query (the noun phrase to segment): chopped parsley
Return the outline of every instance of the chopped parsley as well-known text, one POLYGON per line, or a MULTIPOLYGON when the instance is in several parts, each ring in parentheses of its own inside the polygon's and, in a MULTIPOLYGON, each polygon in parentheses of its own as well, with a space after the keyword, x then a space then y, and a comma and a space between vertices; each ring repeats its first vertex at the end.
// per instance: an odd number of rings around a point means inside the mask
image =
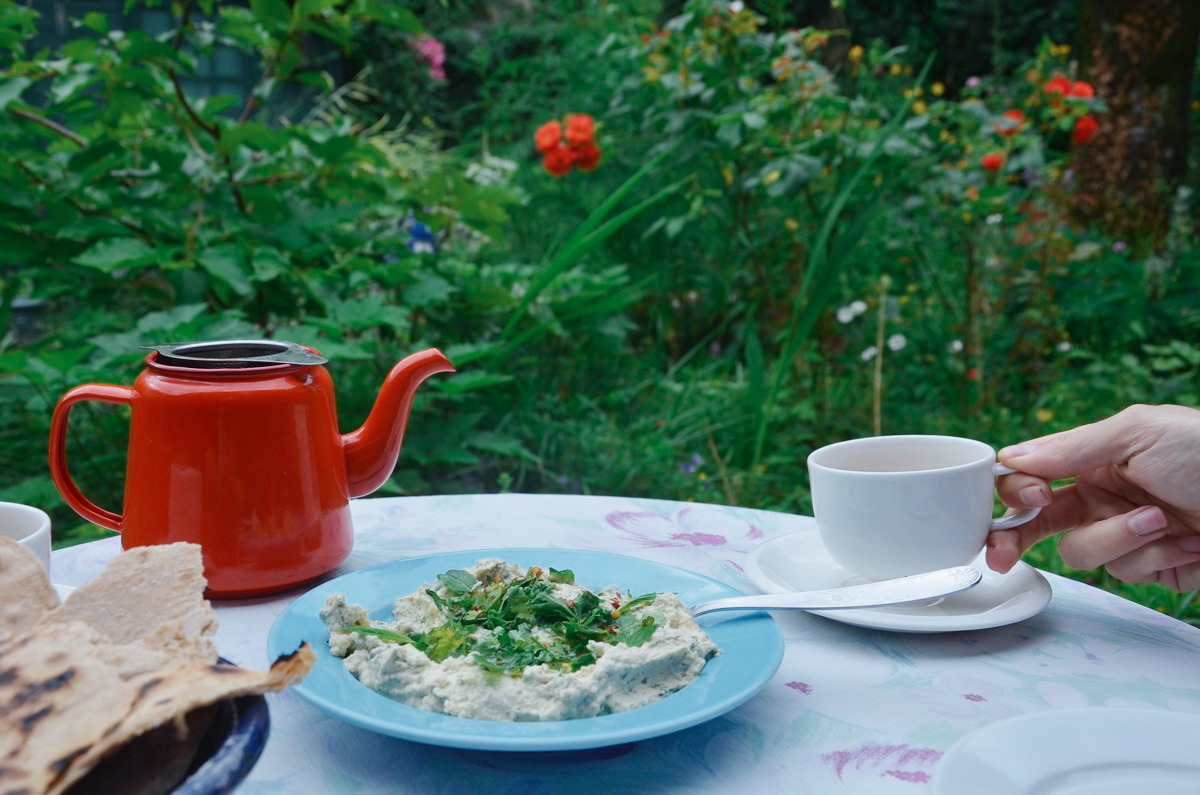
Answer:
POLYGON ((654 615, 634 613, 634 609, 651 604, 658 594, 605 598, 585 589, 570 603, 557 598, 553 592, 556 583, 575 584, 573 571, 532 567, 522 576, 506 583, 496 576, 481 581, 469 572, 455 569, 438 575, 446 596, 428 588, 425 592, 449 618, 443 624, 423 633, 404 634, 368 626, 344 626, 344 631, 375 636, 386 642, 412 645, 436 662, 470 653, 486 671, 517 675, 527 666, 544 665, 564 671, 575 671, 597 661, 587 645, 592 641, 639 646, 648 641, 658 627, 654 615), (481 627, 490 631, 478 639, 473 636, 481 627))

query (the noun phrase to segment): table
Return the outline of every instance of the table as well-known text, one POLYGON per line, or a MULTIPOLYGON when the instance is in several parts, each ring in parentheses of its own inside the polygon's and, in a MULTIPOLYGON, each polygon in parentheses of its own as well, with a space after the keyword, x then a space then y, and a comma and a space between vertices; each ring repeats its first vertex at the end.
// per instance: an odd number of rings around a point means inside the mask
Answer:
MULTIPOLYGON (((997 720, 1034 711, 1092 706, 1123 706, 1200 713, 1200 630, 1095 588, 1049 574, 1054 596, 1047 610, 1029 620, 996 629, 936 634, 907 634, 859 628, 803 612, 778 612, 776 618, 786 641, 785 657, 776 675, 759 695, 721 718, 666 736, 612 749, 536 754, 467 751, 421 745, 374 734, 328 716, 289 692, 268 695, 272 724, 266 750, 238 793, 544 793, 633 792, 722 793, 929 793, 940 757, 958 738, 997 720)), ((774 536, 813 529, 811 517, 708 504, 591 496, 504 494, 362 499, 351 503, 357 539, 351 558, 329 577, 410 556, 489 547, 557 547, 622 553, 697 571, 750 593, 758 591, 741 568, 749 549, 774 536)), ((276 616, 306 588, 268 598, 213 603, 221 626, 214 640, 221 655, 245 667, 267 668, 265 637, 276 616)), ((52 560, 53 581, 71 586, 88 582, 121 547, 111 538, 56 551, 52 560)))

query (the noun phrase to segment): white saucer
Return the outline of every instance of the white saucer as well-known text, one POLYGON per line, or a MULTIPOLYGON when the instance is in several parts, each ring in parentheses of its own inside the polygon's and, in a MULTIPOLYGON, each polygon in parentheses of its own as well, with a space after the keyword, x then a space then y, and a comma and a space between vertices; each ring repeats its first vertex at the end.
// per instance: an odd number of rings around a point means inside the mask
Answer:
POLYGON ((979 792, 984 784, 991 795, 1128 795, 1139 791, 1159 795, 1195 795, 1200 789, 1200 762, 1195 749, 1196 737, 1200 735, 1200 715, 1152 709, 1092 708, 1048 711, 1022 715, 993 723, 956 742, 943 756, 930 777, 935 795, 979 792))
MULTIPOLYGON (((1007 625, 1034 616, 1045 608, 1051 599, 1051 589, 1043 574, 1022 561, 1007 574, 996 573, 987 567, 982 555, 973 564, 984 573, 981 582, 970 590, 927 604, 872 608, 808 611, 847 624, 877 629, 921 633, 973 630, 1007 625)), ((831 559, 816 529, 771 539, 750 551, 745 566, 748 577, 766 593, 821 589, 865 583, 869 581, 841 567, 831 559)))

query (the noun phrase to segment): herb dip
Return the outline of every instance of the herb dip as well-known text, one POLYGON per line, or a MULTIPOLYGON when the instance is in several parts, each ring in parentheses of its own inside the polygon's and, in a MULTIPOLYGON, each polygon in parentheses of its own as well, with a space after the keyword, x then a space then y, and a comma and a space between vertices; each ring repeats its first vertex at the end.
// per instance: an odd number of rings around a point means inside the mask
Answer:
POLYGON ((611 586, 594 593, 575 584, 573 572, 519 567, 490 557, 468 568, 441 573, 437 582, 395 601, 392 621, 371 621, 362 607, 348 603, 344 594, 331 594, 319 614, 328 629, 330 650, 360 682, 379 693, 414 707, 461 717, 505 721, 563 720, 619 712, 657 701, 693 681, 717 648, 674 594, 662 593, 634 597, 611 586))

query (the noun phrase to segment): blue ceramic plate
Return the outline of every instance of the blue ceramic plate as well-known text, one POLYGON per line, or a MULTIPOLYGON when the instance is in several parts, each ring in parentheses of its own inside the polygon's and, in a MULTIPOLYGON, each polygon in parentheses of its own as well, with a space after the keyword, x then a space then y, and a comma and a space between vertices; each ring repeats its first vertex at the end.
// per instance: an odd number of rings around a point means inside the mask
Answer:
POLYGON ((718 581, 692 572, 640 559, 606 553, 559 549, 490 549, 447 553, 408 559, 351 573, 320 585, 294 601, 274 623, 267 640, 271 658, 293 650, 305 640, 317 651, 317 662, 304 681, 290 689, 315 706, 351 724, 386 735, 439 746, 496 751, 553 751, 598 748, 659 736, 702 723, 743 704, 767 684, 782 660, 784 641, 772 618, 765 612, 714 613, 698 620, 722 653, 708 661, 699 677, 681 690, 657 702, 622 713, 563 721, 513 722, 466 719, 417 709, 386 698, 359 683, 328 650, 328 635, 318 613, 331 593, 344 593, 350 603, 364 606, 373 620, 389 619, 395 599, 436 581, 439 572, 470 566, 480 559, 494 557, 525 567, 534 565, 573 570, 578 583, 594 590, 611 585, 636 594, 654 591, 674 591, 686 605, 741 593, 718 581))

